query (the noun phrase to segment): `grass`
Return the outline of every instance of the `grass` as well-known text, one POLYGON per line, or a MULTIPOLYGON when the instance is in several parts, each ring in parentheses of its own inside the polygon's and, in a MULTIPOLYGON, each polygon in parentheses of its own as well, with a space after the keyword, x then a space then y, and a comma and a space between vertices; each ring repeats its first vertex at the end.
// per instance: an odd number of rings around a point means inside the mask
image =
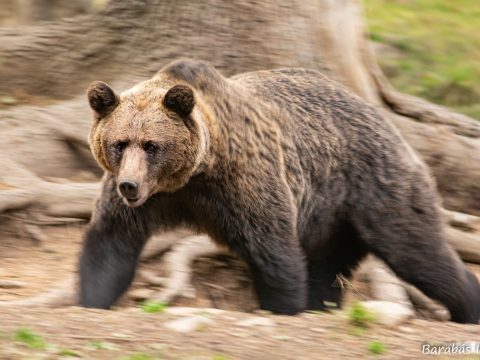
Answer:
POLYGON ((43 350, 47 348, 47 344, 41 336, 35 333, 31 330, 27 328, 20 328, 15 331, 14 336, 14 340, 23 344, 31 348, 36 349, 43 350))
POLYGON ((350 323, 356 327, 362 328, 366 328, 376 319, 373 313, 367 309, 359 302, 354 302, 348 311, 348 318, 350 323))
POLYGON ((155 313, 164 312, 168 305, 163 302, 153 301, 144 301, 140 306, 143 311, 149 313, 155 313))
POLYGON ((381 66, 396 88, 400 90, 452 108, 480 120, 480 20, 480 2, 476 0, 364 0, 369 29, 370 40, 387 45, 394 50, 377 53, 381 66))
POLYGON ((378 355, 383 354, 385 351, 385 346, 382 342, 378 341, 372 341, 368 346, 368 351, 373 354, 378 355))

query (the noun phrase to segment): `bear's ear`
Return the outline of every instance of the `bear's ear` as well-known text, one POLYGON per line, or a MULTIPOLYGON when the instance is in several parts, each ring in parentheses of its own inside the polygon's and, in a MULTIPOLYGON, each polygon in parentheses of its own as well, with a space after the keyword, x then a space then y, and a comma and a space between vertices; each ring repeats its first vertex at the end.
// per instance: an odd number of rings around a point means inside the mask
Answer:
POLYGON ((97 81, 92 83, 89 87, 87 91, 88 100, 91 107, 99 118, 103 117, 107 115, 115 109, 119 102, 119 98, 111 88, 104 82, 97 81))
POLYGON ((188 116, 192 111, 195 105, 195 100, 194 96, 193 91, 189 86, 183 85, 175 85, 167 91, 163 99, 163 103, 166 108, 173 111, 182 116, 188 116))

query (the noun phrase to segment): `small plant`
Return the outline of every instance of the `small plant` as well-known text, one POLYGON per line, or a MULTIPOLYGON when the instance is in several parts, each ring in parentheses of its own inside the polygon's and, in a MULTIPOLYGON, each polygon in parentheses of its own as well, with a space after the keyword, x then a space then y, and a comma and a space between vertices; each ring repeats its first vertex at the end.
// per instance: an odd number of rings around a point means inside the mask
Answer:
POLYGON ((31 330, 27 328, 21 328, 17 330, 16 330, 14 334, 14 340, 20 342, 29 347, 35 349, 42 349, 42 350, 47 348, 47 344, 40 335, 36 334, 31 330))
POLYGON ((163 302, 153 301, 144 301, 140 306, 143 311, 149 313, 156 313, 163 312, 167 308, 167 304, 163 302))
POLYGON ((378 355, 381 354, 383 354, 385 350, 385 347, 383 343, 378 341, 373 341, 368 345, 368 349, 370 353, 378 355))
POLYGON ((60 356, 77 357, 81 357, 81 354, 79 352, 69 349, 63 349, 58 352, 58 353, 60 356))
POLYGON ((375 317, 373 313, 367 309, 360 303, 356 301, 351 307, 348 314, 350 323, 355 326, 363 328, 367 328, 371 322, 375 320, 375 317))

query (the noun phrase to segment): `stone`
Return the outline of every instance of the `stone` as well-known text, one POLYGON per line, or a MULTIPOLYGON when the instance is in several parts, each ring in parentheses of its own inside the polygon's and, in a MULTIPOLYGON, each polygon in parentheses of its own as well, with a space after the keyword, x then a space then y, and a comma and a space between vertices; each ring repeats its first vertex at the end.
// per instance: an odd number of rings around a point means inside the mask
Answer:
POLYGON ((166 328, 176 332, 185 333, 201 330, 206 326, 213 324, 214 322, 213 320, 202 316, 190 316, 166 322, 163 324, 166 328))
POLYGON ((182 316, 197 315, 214 315, 223 314, 224 310, 212 308, 206 308, 184 307, 170 307, 165 310, 165 313, 172 315, 182 316))
POLYGON ((236 322, 235 325, 247 327, 251 327, 262 326, 271 327, 275 326, 275 325, 274 321, 268 318, 264 317, 252 317, 247 319, 236 322))
POLYGON ((415 313, 412 308, 406 305, 402 304, 385 301, 365 301, 360 303, 364 308, 371 312, 375 315, 375 322, 379 323, 388 327, 395 327, 401 324, 414 317, 415 313))

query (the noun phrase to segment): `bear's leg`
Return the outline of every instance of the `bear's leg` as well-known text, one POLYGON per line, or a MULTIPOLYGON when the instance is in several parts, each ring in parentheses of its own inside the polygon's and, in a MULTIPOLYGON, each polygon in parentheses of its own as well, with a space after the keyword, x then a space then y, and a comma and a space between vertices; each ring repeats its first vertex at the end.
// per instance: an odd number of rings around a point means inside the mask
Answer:
POLYGON ((305 264, 303 256, 293 251, 291 251, 288 257, 265 253, 263 255, 264 259, 257 259, 249 261, 252 272, 255 289, 260 305, 260 309, 271 311, 278 314, 294 315, 305 310, 307 303, 306 274, 305 264))
POLYGON ((308 282, 309 286, 308 295, 308 310, 324 310, 328 308, 325 302, 336 304, 336 307, 341 308, 342 302, 342 286, 337 276, 342 275, 348 279, 351 275, 352 271, 364 257, 366 253, 365 247, 359 240, 356 233, 350 230, 350 226, 342 226, 342 232, 332 239, 332 248, 328 250, 325 256, 308 261, 308 282))
POLYGON ((440 302, 449 309, 452 321, 463 323, 477 323, 480 319, 480 287, 477 278, 467 270, 457 255, 444 238, 441 230, 442 224, 440 216, 436 210, 427 206, 421 207, 406 207, 399 210, 397 203, 390 211, 363 211, 356 216, 357 228, 361 237, 375 255, 384 260, 399 277, 415 286, 429 297, 440 302), (398 213, 393 210, 397 209, 398 213))
POLYGON ((85 234, 83 248, 80 260, 80 302, 81 306, 107 309, 125 292, 133 279, 139 255, 150 233, 146 225, 142 223, 142 217, 137 215, 136 209, 131 209, 122 204, 118 204, 122 209, 111 210, 116 206, 99 204, 93 220, 85 234))
MULTIPOLYGON (((269 235, 257 240, 251 241, 247 245, 246 241, 234 242, 237 244, 242 244, 242 246, 231 246, 231 250, 237 253, 246 260, 250 267, 254 283, 254 285, 261 309, 271 311, 278 314, 292 315, 304 311, 307 305, 307 278, 306 263, 303 251, 295 241, 279 236, 274 236, 272 231, 269 235)), ((252 240, 253 236, 248 239, 252 240)))
POLYGON ((337 307, 341 306, 342 289, 337 279, 337 276, 340 272, 338 268, 326 260, 322 259, 320 260, 310 261, 308 267, 308 310, 326 310, 328 307, 326 303, 335 303, 337 307))
POLYGON ((86 232, 83 249, 80 261, 80 305, 88 307, 108 309, 126 290, 130 284, 133 278, 144 238, 141 234, 136 235, 132 233, 123 233, 111 226, 103 226, 99 224, 92 224, 86 232))

